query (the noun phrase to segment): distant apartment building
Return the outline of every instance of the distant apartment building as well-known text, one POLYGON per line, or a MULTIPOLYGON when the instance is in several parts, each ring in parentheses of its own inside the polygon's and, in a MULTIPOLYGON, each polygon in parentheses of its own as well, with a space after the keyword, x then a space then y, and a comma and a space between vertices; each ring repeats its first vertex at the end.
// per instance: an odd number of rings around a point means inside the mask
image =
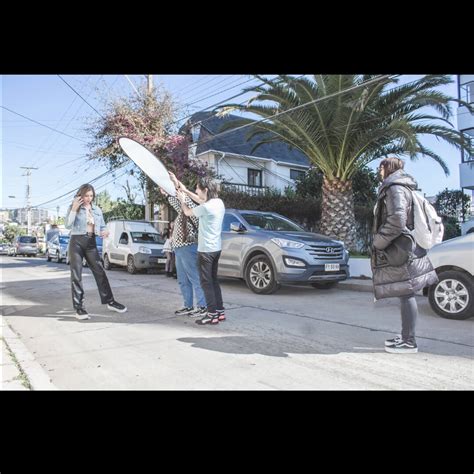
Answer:
MULTIPOLYGON (((32 208, 30 212, 31 212, 31 225, 38 225, 45 222, 49 220, 48 210, 39 208, 32 208)), ((22 207, 21 209, 17 209, 15 215, 15 219, 21 224, 26 225, 28 220, 27 209, 22 207)))
MULTIPOLYGON (((460 185, 463 191, 470 190, 471 197, 474 201, 474 155, 470 154, 467 149, 463 149, 461 153, 460 174, 460 185)), ((466 106, 459 106, 457 115, 459 132, 462 132, 468 142, 474 143, 474 114, 469 111, 466 106)), ((474 106, 474 75, 458 75, 458 95, 460 99, 474 106)), ((470 215, 464 215, 464 221, 461 226, 462 232, 464 234, 474 227, 474 219, 473 208, 472 205, 470 215)))

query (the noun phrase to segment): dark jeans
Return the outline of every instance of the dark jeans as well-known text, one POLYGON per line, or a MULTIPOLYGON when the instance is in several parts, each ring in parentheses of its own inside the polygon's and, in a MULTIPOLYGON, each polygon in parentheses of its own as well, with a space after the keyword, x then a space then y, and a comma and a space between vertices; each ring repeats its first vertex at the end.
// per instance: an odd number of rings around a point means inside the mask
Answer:
POLYGON ((417 304, 415 296, 406 296, 400 297, 401 303, 401 309, 402 331, 401 335, 403 340, 406 341, 415 342, 415 336, 416 322, 418 314, 417 304))
POLYGON ((70 262, 72 297, 74 310, 83 308, 84 296, 84 292, 82 282, 82 277, 83 259, 85 258, 89 267, 91 270, 96 281, 102 304, 110 303, 114 300, 111 288, 98 253, 96 245, 95 235, 84 234, 86 235, 71 235, 68 252, 70 262))
POLYGON ((198 258, 201 286, 204 292, 207 306, 208 313, 215 314, 217 310, 223 310, 223 305, 221 289, 217 278, 218 262, 222 251, 217 252, 212 252, 208 253, 204 252, 198 252, 198 258))

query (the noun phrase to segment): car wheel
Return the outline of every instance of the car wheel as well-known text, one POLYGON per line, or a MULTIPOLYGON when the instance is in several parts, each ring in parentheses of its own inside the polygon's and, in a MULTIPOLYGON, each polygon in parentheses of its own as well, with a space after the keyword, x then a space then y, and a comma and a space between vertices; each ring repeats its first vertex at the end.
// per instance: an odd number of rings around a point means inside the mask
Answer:
POLYGON ((131 255, 129 255, 127 261, 127 271, 131 274, 135 274, 139 271, 138 270, 135 265, 133 256, 131 255))
POLYGON ((103 265, 105 270, 110 270, 112 268, 112 264, 110 262, 109 258, 107 254, 105 254, 104 257, 103 261, 103 265))
POLYGON ((46 254, 47 261, 49 262, 51 261, 51 257, 49 253, 49 251, 47 251, 46 254))
POLYGON ((257 255, 248 262, 245 272, 245 281, 247 285, 254 293, 261 294, 271 294, 278 290, 280 286, 276 280, 274 269, 268 257, 264 255, 257 255))
POLYGON ((330 289, 335 287, 338 283, 337 281, 325 282, 322 281, 320 282, 315 281, 317 282, 312 282, 311 285, 312 286, 317 289, 330 289))
POLYGON ((458 271, 453 270, 443 272, 438 275, 439 279, 439 283, 432 285, 429 289, 429 302, 432 309, 440 316, 447 319, 462 320, 470 318, 474 315, 474 282, 470 277, 458 271))

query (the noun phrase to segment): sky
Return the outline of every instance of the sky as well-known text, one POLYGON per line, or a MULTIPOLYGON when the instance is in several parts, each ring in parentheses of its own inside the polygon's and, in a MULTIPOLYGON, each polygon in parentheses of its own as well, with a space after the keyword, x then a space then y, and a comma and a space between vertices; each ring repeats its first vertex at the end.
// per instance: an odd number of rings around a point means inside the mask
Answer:
MULTIPOLYGON (((90 120, 97 119, 105 101, 135 94, 135 88, 146 83, 145 75, 116 75, 66 75, 62 76, 92 107, 83 100, 56 75, 0 75, 0 105, 62 132, 62 134, 30 121, 2 108, 0 130, 2 191, 0 208, 25 207, 27 178, 23 167, 37 167, 31 172, 30 181, 31 205, 45 208, 54 216, 64 214, 73 197, 57 198, 107 171, 106 166, 86 161, 87 143, 90 139, 85 129, 90 120)), ((153 75, 154 85, 162 84, 174 97, 183 108, 183 112, 196 112, 239 93, 245 87, 258 83, 257 79, 247 75, 153 75)), ((459 173, 460 153, 453 147, 432 137, 426 137, 421 140, 425 145, 439 153, 447 163, 451 173, 447 178, 440 166, 430 158, 420 158, 417 162, 406 161, 405 169, 417 179, 419 186, 426 195, 431 196, 446 188, 459 190, 459 173)), ((143 197, 135 179, 118 171, 116 177, 108 175, 93 183, 98 193, 106 188, 113 199, 126 196, 122 186, 127 180, 138 195, 136 202, 142 202, 143 197)), ((440 89, 450 96, 457 97, 456 76, 452 76, 455 82, 440 89)), ((400 76, 400 83, 410 82, 422 76, 400 76)), ((457 126, 456 114, 457 110, 453 103, 452 125, 457 126)), ((247 94, 235 99, 241 101, 251 96, 247 94)))

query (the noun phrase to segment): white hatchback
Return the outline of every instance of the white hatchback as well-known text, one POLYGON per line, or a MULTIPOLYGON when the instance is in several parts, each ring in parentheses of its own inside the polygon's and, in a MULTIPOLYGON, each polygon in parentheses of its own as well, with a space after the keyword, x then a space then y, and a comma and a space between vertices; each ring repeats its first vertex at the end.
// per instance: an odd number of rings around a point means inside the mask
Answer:
POLYGON ((436 270, 440 281, 428 288, 428 293, 430 305, 437 314, 445 318, 463 320, 474 316, 474 232, 466 235, 448 240, 437 245, 428 251, 428 256, 436 270))

